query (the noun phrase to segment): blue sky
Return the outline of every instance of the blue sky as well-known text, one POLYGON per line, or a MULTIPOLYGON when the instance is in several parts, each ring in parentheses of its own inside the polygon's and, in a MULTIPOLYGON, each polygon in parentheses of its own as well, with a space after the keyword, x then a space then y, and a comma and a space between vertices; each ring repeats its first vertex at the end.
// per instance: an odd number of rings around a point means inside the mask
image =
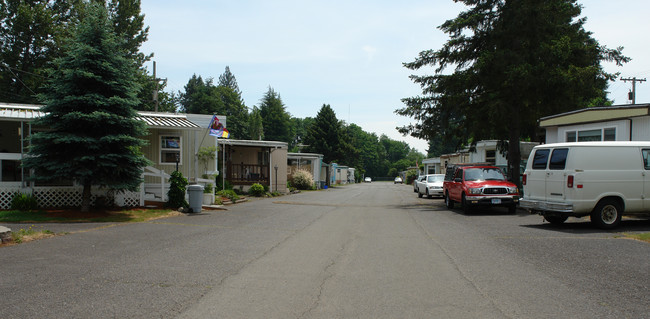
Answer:
MULTIPOLYGON (((427 141, 402 136, 394 128, 410 123, 411 119, 394 114, 394 110, 403 106, 401 98, 419 95, 420 89, 407 77, 414 72, 403 67, 401 63, 413 61, 420 51, 440 48, 449 38, 436 27, 455 16, 464 8, 451 0, 416 1, 285 1, 200 1, 142 0, 142 7, 146 25, 150 26, 149 39, 142 47, 144 53, 153 52, 157 67, 157 76, 168 79, 167 91, 180 91, 193 74, 217 79, 227 65, 236 78, 247 106, 257 105, 269 86, 279 93, 289 113, 296 117, 315 117, 322 104, 330 104, 340 119, 359 125, 366 131, 385 135, 404 142, 426 154, 427 141)), ((650 3, 643 0, 595 1, 582 1, 584 14, 588 19, 586 27, 601 44, 610 47, 625 46, 624 53, 634 60, 621 68, 605 65, 607 71, 620 72, 623 77, 650 78, 650 44, 648 40, 650 3)), ((626 104, 631 83, 618 82, 610 84, 610 97, 617 104, 626 104)), ((637 83, 637 103, 650 103, 650 82, 637 83)), ((432 73, 433 69, 420 72, 432 73)))

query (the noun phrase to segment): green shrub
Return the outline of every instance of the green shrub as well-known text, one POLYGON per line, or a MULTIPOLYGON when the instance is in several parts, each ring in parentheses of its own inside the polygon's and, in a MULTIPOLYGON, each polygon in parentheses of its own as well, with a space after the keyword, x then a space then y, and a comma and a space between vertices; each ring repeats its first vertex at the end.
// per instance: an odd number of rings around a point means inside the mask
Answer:
POLYGON ((221 190, 217 192, 217 195, 224 197, 226 197, 232 201, 234 202, 240 198, 233 190, 221 190))
POLYGON ((207 183, 204 188, 204 193, 209 194, 213 193, 213 185, 211 183, 207 183))
POLYGON ((188 207, 189 205, 185 199, 185 193, 188 182, 179 171, 175 171, 171 173, 170 182, 170 188, 168 192, 168 199, 167 206, 175 209, 181 207, 188 207))
POLYGON ((227 180, 224 181, 221 174, 218 174, 216 178, 216 190, 218 191, 225 190, 223 189, 229 190, 233 189, 233 185, 227 180))
POLYGON ((14 210, 25 211, 29 211, 38 209, 38 203, 36 198, 30 194, 17 193, 12 199, 11 204, 11 209, 14 210))
POLYGON ((415 179, 416 179, 418 174, 417 170, 413 169, 409 170, 408 170, 406 174, 406 180, 403 182, 406 184, 412 184, 415 179))
POLYGON ((292 182, 291 184, 295 187, 300 190, 308 190, 312 188, 314 184, 314 181, 312 176, 311 173, 305 170, 297 170, 293 173, 292 178, 292 182))
POLYGON ((252 185, 249 190, 249 194, 252 196, 259 197, 263 196, 265 192, 264 186, 258 183, 256 183, 252 185))

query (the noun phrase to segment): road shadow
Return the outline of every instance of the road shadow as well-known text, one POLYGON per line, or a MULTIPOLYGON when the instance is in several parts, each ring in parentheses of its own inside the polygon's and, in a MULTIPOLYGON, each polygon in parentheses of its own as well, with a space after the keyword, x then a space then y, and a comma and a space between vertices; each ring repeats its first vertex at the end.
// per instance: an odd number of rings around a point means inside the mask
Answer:
POLYGON ((473 207, 470 211, 466 212, 463 211, 461 206, 458 203, 455 208, 449 209, 444 206, 445 209, 456 213, 462 215, 470 217, 485 216, 505 216, 503 215, 511 216, 515 216, 519 215, 524 216, 530 215, 523 211, 518 209, 516 213, 512 214, 508 212, 508 208, 504 207, 473 207))
POLYGON ((578 234, 612 233, 631 232, 635 233, 640 232, 650 232, 650 219, 624 218, 618 227, 610 230, 606 230, 598 228, 591 223, 589 218, 570 218, 564 223, 557 225, 552 224, 542 220, 540 215, 540 224, 535 224, 521 225, 521 227, 559 232, 563 233, 578 234))

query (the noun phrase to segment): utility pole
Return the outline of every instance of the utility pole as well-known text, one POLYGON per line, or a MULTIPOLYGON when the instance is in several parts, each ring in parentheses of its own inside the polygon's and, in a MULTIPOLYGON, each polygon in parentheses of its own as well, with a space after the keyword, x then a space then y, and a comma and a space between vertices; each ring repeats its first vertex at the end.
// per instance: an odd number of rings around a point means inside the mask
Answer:
POLYGON ((160 81, 164 81, 166 84, 167 79, 160 79, 156 77, 156 61, 153 61, 153 76, 155 83, 155 87, 153 93, 153 101, 155 105, 155 112, 158 112, 159 102, 158 98, 159 86, 160 81))
POLYGON ((636 96, 635 92, 636 82, 644 82, 646 81, 645 77, 644 79, 638 79, 635 77, 631 78, 621 78, 621 80, 627 83, 627 81, 631 81, 632 83, 632 90, 633 91, 629 92, 629 100, 632 100, 632 104, 636 104, 636 96))

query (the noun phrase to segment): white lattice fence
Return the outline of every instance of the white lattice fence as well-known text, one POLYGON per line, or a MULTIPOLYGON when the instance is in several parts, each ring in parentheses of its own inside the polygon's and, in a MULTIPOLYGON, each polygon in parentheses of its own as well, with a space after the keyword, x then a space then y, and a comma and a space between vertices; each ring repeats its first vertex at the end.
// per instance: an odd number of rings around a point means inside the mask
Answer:
POLYGON ((125 191, 126 192, 122 192, 115 195, 115 204, 120 207, 136 207, 140 206, 140 194, 139 192, 135 192, 125 191))
MULTIPOLYGON (((82 187, 36 187, 32 189, 27 188, 23 189, 15 187, 0 187, 0 209, 10 209, 12 197, 21 192, 26 193, 31 193, 37 200, 39 207, 46 208, 75 207, 81 206, 82 192, 82 187)), ((140 194, 137 192, 130 192, 121 192, 115 195, 115 205, 122 207, 135 207, 139 206, 140 200, 140 194)), ((91 194, 91 205, 93 205, 97 197, 106 195, 106 191, 101 189, 92 189, 91 194)))
POLYGON ((0 209, 9 209, 11 206, 11 202, 14 196, 19 193, 21 189, 18 187, 10 188, 12 187, 2 187, 4 188, 0 188, 0 209))
MULTIPOLYGON (((38 187, 40 188, 35 188, 32 194, 37 200, 40 207, 52 207, 56 208, 61 207, 77 207, 81 206, 82 195, 81 197, 82 187, 38 187)), ((95 197, 91 195, 91 203, 94 203, 95 197)))

